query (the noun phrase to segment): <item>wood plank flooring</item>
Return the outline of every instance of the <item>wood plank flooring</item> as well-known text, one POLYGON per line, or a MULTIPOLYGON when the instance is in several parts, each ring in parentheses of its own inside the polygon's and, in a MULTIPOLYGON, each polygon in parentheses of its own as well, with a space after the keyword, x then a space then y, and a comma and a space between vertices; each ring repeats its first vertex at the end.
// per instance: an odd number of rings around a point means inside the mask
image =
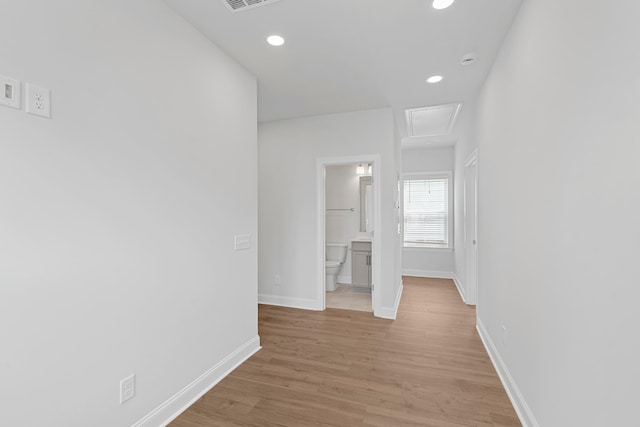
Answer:
POLYGON ((334 309, 316 312, 269 306, 259 306, 259 332, 263 348, 223 380, 172 423, 171 427, 246 426, 264 427, 277 426, 374 426, 382 427, 415 426, 453 427, 470 426, 521 426, 475 329, 475 309, 463 304, 451 280, 406 277, 397 321, 373 318, 371 313, 334 309))

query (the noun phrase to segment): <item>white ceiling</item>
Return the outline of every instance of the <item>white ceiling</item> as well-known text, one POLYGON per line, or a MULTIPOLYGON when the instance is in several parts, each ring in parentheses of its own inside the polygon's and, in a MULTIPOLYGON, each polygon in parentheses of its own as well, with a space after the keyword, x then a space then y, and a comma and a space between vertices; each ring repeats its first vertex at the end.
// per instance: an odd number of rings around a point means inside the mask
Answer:
MULTIPOLYGON (((405 148, 423 144, 419 139, 407 138, 404 109, 473 100, 482 84, 522 0, 458 0, 448 9, 436 10, 431 7, 431 0, 283 0, 233 14, 223 0, 164 0, 207 37, 258 77, 258 115, 260 122, 305 116, 386 107, 393 107, 405 148), (283 47, 274 47, 266 44, 266 36, 277 33, 287 40, 283 47), (475 64, 463 67, 459 64, 462 57, 471 51, 480 57, 475 64), (434 73, 445 77, 440 84, 427 84, 424 80, 434 73)), ((453 134, 429 140, 442 144, 455 143, 455 127, 453 134)))

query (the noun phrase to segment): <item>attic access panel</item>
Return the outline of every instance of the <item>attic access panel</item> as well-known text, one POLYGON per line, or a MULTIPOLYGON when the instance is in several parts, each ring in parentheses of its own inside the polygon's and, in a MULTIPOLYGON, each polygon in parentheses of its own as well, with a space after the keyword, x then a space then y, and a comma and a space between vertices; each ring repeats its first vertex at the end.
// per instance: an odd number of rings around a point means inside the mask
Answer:
POLYGON ((222 0, 233 13, 244 11, 258 7, 264 6, 281 0, 222 0))
POLYGON ((426 137, 446 135, 451 133, 455 124, 458 115, 463 103, 453 103, 449 104, 418 108, 405 110, 408 134, 409 137, 426 137))

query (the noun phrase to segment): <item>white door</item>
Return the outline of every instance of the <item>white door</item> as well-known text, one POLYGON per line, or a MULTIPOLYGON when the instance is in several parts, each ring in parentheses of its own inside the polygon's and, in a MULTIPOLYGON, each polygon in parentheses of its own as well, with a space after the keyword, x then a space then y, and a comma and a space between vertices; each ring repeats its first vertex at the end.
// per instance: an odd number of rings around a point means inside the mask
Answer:
POLYGON ((477 160, 474 154, 465 167, 465 227, 466 231, 465 236, 466 260, 467 258, 466 273, 466 285, 465 298, 467 304, 475 305, 477 301, 478 267, 477 232, 477 160))

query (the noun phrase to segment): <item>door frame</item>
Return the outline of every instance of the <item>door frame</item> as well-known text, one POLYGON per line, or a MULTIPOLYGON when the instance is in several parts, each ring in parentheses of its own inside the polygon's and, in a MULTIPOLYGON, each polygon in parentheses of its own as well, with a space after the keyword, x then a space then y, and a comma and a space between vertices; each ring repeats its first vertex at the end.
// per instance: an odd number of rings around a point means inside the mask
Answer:
POLYGON ((380 175, 381 162, 379 155, 359 155, 355 156, 349 156, 325 158, 317 158, 316 163, 316 188, 317 204, 316 227, 316 265, 317 299, 319 306, 323 312, 326 308, 325 239, 326 204, 326 193, 325 179, 327 166, 367 163, 372 164, 373 193, 374 197, 374 230, 372 240, 372 307, 374 316, 380 311, 381 279, 380 267, 381 257, 381 206, 380 202, 381 198, 380 175))
POLYGON ((466 273, 465 288, 465 303, 471 305, 477 305, 478 295, 478 259, 479 255, 478 250, 478 153, 477 147, 468 157, 465 163, 464 176, 464 225, 465 269, 466 273), (469 195, 473 193, 473 206, 469 206, 469 195), (471 260, 475 255, 475 268, 470 268, 471 260), (473 236, 471 235, 470 226, 472 220, 475 232, 473 236), (473 172, 472 184, 469 176, 473 172), (474 168, 472 172, 471 168, 474 168))

